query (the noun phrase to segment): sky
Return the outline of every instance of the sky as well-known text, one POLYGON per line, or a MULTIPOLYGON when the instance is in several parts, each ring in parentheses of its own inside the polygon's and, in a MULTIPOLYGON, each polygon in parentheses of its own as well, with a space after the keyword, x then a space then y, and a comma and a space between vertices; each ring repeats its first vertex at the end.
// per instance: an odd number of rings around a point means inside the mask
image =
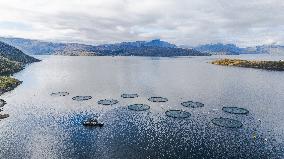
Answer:
POLYGON ((160 39, 179 45, 195 46, 200 44, 211 43, 233 43, 239 46, 252 46, 264 44, 279 44, 284 45, 284 0, 0 0, 0 36, 17 37, 43 40, 48 41, 75 42, 91 44, 96 44, 111 43, 125 41, 160 39))

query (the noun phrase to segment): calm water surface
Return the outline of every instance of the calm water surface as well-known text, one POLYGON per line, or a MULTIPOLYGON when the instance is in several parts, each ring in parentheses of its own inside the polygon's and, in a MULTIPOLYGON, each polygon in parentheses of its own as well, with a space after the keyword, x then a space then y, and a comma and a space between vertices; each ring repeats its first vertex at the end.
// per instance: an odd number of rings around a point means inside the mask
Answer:
MULTIPOLYGON (((15 77, 25 82, 13 91, 0 96, 9 103, 4 107, 4 113, 10 114, 9 118, 0 121, 0 158, 100 158, 105 159, 109 158, 136 159, 153 158, 157 159, 170 158, 284 158, 284 73, 280 72, 243 68, 212 65, 206 62, 225 56, 169 58, 133 57, 75 57, 53 56, 39 56, 44 61, 28 65, 26 69, 16 74, 15 77), (216 117, 227 117, 239 120, 245 125, 239 129, 232 129, 219 127, 212 124, 210 120, 216 117), (175 119, 165 116, 165 111, 169 109, 184 109, 193 115, 186 119, 175 119), (104 122, 105 126, 101 128, 86 128, 81 125, 82 120, 95 115, 99 116, 99 120, 104 122), (223 106, 237 106, 245 108, 251 112, 247 115, 237 115, 227 114, 221 111, 223 106), (127 104, 141 103, 151 105, 150 110, 143 112, 135 112, 127 110, 127 104), (189 100, 198 101, 206 104, 201 108, 187 108, 180 105, 180 103, 189 100), (119 100, 119 104, 111 106, 101 106, 97 104, 97 100, 111 98, 119 100), (161 96, 170 99, 166 104, 152 103, 146 100, 152 96, 161 96), (93 97, 91 100, 82 102, 74 101, 70 98, 79 95, 89 95, 93 97), (138 93, 141 97, 134 99, 123 99, 119 96, 123 93, 138 93), (71 95, 63 97, 50 96, 51 92, 68 91, 71 95)), ((241 56, 226 56, 232 58, 257 59, 270 59, 275 60, 284 59, 284 56, 254 55, 243 55, 241 56)))

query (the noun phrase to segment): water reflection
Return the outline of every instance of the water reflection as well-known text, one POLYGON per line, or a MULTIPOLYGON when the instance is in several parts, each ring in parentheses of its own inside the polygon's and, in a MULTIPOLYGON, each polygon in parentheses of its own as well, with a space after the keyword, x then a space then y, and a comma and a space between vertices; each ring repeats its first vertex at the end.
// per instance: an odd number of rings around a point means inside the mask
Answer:
POLYGON ((217 57, 169 58, 162 58, 154 59, 142 57, 72 57, 50 56, 52 57, 44 57, 42 62, 31 65, 15 76, 24 82, 17 89, 2 96, 8 103, 4 109, 5 113, 9 113, 11 117, 0 121, 0 158, 201 158, 281 158, 283 154, 284 127, 283 122, 284 85, 283 80, 284 76, 283 72, 275 72, 252 69, 217 66, 205 63, 217 57), (232 118, 241 121, 244 126, 240 129, 231 129, 219 127, 211 123, 211 119, 220 117, 232 118), (183 119, 176 119, 167 117, 164 112, 169 109, 180 109, 190 112, 191 117, 183 119), (101 128, 85 128, 81 122, 91 116, 99 116, 99 120, 106 124, 101 128), (221 110, 223 106, 237 106, 245 108, 251 112, 247 115, 237 115, 225 113, 221 110), (138 112, 128 110, 127 105, 137 103, 146 104, 151 106, 149 110, 138 112), (180 103, 188 100, 204 102, 204 107, 195 108, 183 107, 180 103), (120 103, 110 106, 103 106, 96 103, 101 99, 118 99, 120 103), (159 96, 166 97, 169 101, 165 103, 153 103, 147 100, 150 96, 159 96), (126 92, 134 92, 139 94, 139 98, 129 99, 124 99, 119 96, 126 92), (91 100, 79 102, 70 99, 78 95, 93 96, 91 100), (71 94, 67 96, 49 96, 53 92, 61 92, 66 91, 71 94), (262 119, 260 125, 258 119, 262 119))

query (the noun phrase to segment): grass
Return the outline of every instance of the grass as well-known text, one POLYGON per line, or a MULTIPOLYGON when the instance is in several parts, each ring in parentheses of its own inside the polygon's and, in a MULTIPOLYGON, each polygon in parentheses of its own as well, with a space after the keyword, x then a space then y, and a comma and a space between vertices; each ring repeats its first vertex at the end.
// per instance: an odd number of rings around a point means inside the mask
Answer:
POLYGON ((221 59, 219 60, 218 60, 211 62, 212 64, 228 66, 236 66, 240 67, 253 68, 269 70, 282 71, 284 71, 284 61, 257 61, 253 60, 251 61, 247 60, 233 59, 221 59))
POLYGON ((8 91, 12 90, 16 87, 22 82, 14 78, 8 76, 23 69, 24 67, 21 63, 13 61, 11 61, 6 58, 0 56, 0 95, 8 91))
POLYGON ((18 86, 18 85, 22 82, 14 78, 6 76, 0 76, 0 94, 13 89, 18 86))

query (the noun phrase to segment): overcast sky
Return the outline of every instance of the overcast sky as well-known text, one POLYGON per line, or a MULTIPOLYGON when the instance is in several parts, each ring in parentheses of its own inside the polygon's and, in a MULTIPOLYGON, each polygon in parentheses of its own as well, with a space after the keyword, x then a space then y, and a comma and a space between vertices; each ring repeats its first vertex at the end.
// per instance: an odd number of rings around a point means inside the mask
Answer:
POLYGON ((37 0, 0 0, 0 36, 10 36, 46 40, 70 42, 79 42, 93 44, 110 43, 124 41, 149 40, 159 38, 180 45, 184 44, 192 46, 205 43, 214 43, 218 42, 229 43, 234 43, 240 46, 246 46, 275 43, 280 44, 284 44, 284 0, 142 0, 37 0))

